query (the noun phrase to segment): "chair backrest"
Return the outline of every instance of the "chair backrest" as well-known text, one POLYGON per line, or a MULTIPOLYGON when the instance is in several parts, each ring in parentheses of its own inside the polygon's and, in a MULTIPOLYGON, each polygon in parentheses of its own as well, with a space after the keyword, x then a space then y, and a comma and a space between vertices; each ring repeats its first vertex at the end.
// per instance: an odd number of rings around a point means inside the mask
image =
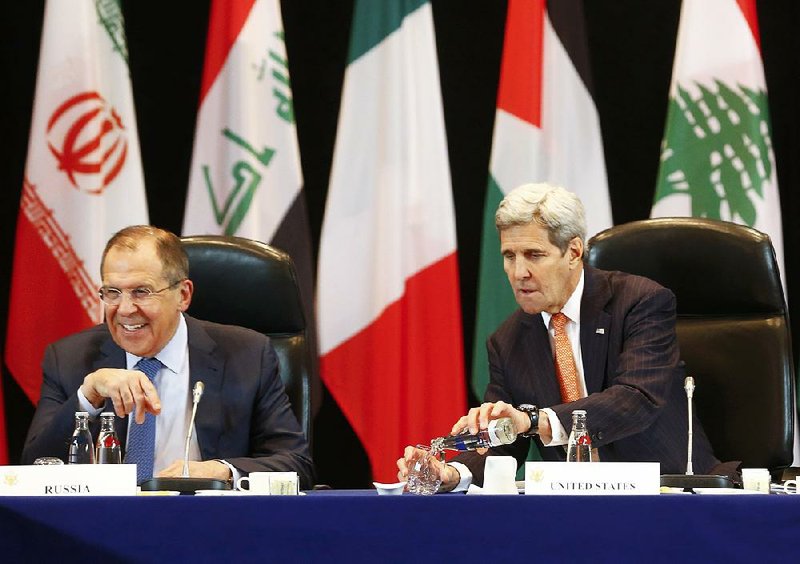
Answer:
POLYGON ((696 218, 663 218, 638 221, 613 227, 596 235, 587 244, 586 263, 607 270, 618 270, 648 277, 673 291, 677 299, 677 331, 682 357, 686 364, 687 374, 694 377, 697 388, 694 396, 696 409, 719 460, 741 460, 744 467, 766 467, 776 472, 792 463, 794 423, 794 376, 788 315, 775 254, 768 236, 753 229, 732 223, 696 218))
POLYGON ((279 358, 280 374, 293 410, 310 444, 311 437, 310 372, 312 365, 312 354, 308 342, 305 319, 294 264, 287 253, 263 243, 239 237, 206 235, 183 237, 182 241, 189 258, 190 277, 195 286, 193 298, 188 313, 199 319, 249 328, 269 336, 279 358))

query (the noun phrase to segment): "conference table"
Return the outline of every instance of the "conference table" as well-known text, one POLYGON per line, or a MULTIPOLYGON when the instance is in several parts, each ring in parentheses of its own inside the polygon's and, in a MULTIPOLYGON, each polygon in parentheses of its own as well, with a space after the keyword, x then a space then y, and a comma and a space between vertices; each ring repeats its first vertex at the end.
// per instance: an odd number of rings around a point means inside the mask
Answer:
POLYGON ((734 495, 676 494, 652 496, 519 496, 448 494, 432 496, 378 496, 375 491, 331 490, 292 496, 0 497, 0 558, 4 562, 230 562, 483 562, 563 561, 590 562, 796 562, 800 557, 800 495, 734 495))

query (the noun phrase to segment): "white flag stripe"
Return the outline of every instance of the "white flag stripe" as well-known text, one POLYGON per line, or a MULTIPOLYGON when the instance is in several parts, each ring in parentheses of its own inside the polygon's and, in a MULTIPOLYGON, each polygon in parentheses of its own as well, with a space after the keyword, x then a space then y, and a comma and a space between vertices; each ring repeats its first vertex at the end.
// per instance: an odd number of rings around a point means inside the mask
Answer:
POLYGON ((497 112, 490 170, 503 192, 507 193, 521 184, 532 182, 546 182, 559 185, 578 194, 586 207, 587 237, 611 226, 612 220, 606 177, 606 171, 599 120, 591 95, 582 81, 552 26, 550 19, 546 17, 544 27, 543 91, 542 100, 542 127, 538 128, 500 109, 497 112))
POLYGON ((436 49, 433 28, 424 21, 432 17, 429 3, 406 17, 401 27, 348 67, 343 91, 338 132, 319 255, 318 307, 321 354, 326 353, 368 325, 389 305, 401 298, 408 277, 454 252, 456 245, 454 216, 441 210, 453 210, 453 204, 437 60, 423 54, 436 49), (372 116, 356 122, 351 116, 372 116), (343 299, 355 295, 359 300, 343 299))
POLYGON ((275 88, 282 89, 291 100, 290 88, 272 74, 276 72, 288 79, 287 55, 283 39, 277 35, 283 31, 279 0, 257 0, 236 40, 233 44, 218 75, 209 89, 198 113, 193 157, 183 230, 183 235, 222 233, 234 210, 250 186, 256 187, 254 198, 235 235, 270 242, 302 188, 302 181, 294 123, 282 118, 276 110, 281 101, 275 96, 275 88), (211 196, 205 177, 205 166, 217 204, 221 210, 230 198, 231 206, 222 224, 215 217, 211 196), (273 151, 266 165, 257 158, 265 150, 273 151), (224 134, 225 129, 248 145, 249 149, 224 134), (242 185, 234 196, 238 181, 242 185))
MULTIPOLYGON (((107 238, 120 228, 135 223, 147 223, 147 210, 137 128, 128 68, 109 36, 97 22, 95 3, 89 1, 49 0, 46 5, 37 85, 25 176, 34 186, 44 205, 51 209, 57 222, 68 233, 70 242, 77 255, 82 259, 93 280, 99 285, 99 264, 107 238), (104 135, 100 146, 83 160, 97 160, 99 155, 108 150, 113 142, 124 136, 127 146, 124 165, 119 174, 99 196, 88 191, 95 185, 97 175, 75 175, 81 190, 72 185, 51 151, 49 144, 59 151, 71 149, 63 145, 68 131, 80 117, 98 106, 78 105, 63 113, 48 131, 48 123, 57 109, 70 99, 83 92, 97 92, 119 116, 124 129, 120 136, 104 135)), ((81 130, 72 148, 76 150, 100 133, 101 120, 95 119, 81 130)))

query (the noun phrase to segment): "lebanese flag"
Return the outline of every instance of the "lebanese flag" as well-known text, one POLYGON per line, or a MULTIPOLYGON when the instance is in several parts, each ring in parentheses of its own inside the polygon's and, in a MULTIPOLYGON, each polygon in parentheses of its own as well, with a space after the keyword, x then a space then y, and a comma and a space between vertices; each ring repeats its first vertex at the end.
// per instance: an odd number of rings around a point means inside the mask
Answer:
MULTIPOLYGON (((785 273, 781 211, 765 81, 755 0, 684 0, 681 10, 666 125, 652 217, 684 216, 703 217, 728 221, 754 227, 770 236, 781 272, 785 273)), ((800 434, 794 433, 794 465, 800 464, 800 434)), ((794 428, 798 429, 797 410, 794 428)))
POLYGON ((599 118, 592 98, 588 51, 583 9, 581 0, 560 0, 547 3, 543 0, 509 0, 484 216, 480 266, 472 386, 478 398, 483 397, 489 379, 487 351, 484 344, 489 336, 518 307, 503 269, 499 237, 494 222, 495 213, 500 202, 508 192, 522 184, 545 182, 561 186, 577 194, 586 206, 587 238, 612 225, 612 220, 599 118))
MULTIPOLYGON (((42 377, 40 365, 46 344, 102 321, 102 308, 98 296, 102 250, 112 234, 128 225, 149 223, 129 71, 123 19, 117 2, 96 3, 89 0, 48 0, 45 9, 33 115, 16 235, 5 356, 6 366, 32 403, 38 402, 42 377)), ((8 460, 2 448, 0 463, 8 460)))
POLYGON ((681 11, 664 139, 652 217, 679 216, 707 217, 748 225, 768 234, 773 242, 780 267, 784 273, 783 239, 780 203, 771 133, 766 85, 763 68, 755 0, 684 0, 681 11))
MULTIPOLYGON (((279 0, 213 0, 211 7, 205 63, 195 137, 193 158, 182 234, 220 234, 241 236, 269 243, 289 253, 296 267, 306 312, 309 339, 315 344, 315 326, 313 314, 313 264, 311 238, 300 163, 292 96, 279 0)), ((317 369, 312 369, 312 379, 318 379, 317 369)), ((316 392, 312 399, 315 405, 319 399, 316 392)), ((321 386, 312 384, 311 389, 317 391, 321 386)))
POLYGON ((446 433, 466 409, 455 221, 431 4, 412 0, 388 3, 356 0, 330 181, 319 252, 317 296, 322 379, 364 445, 376 480, 396 481, 396 462, 406 445, 427 442, 446 433))

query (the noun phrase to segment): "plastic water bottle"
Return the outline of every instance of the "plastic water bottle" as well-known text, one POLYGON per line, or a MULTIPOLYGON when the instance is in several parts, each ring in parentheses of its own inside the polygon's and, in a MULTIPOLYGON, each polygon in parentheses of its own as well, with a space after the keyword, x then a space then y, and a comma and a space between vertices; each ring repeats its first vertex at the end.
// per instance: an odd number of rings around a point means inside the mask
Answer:
POLYGON ((75 429, 69 444, 68 459, 68 464, 93 464, 95 460, 94 445, 91 434, 88 427, 88 420, 89 416, 87 412, 75 412, 75 429))
POLYGON ((572 413, 572 429, 568 441, 567 456, 566 460, 569 462, 592 462, 592 445, 586 422, 586 410, 574 410, 572 413))
POLYGON ((101 428, 96 445, 96 461, 100 464, 122 464, 121 444, 114 428, 114 420, 115 414, 112 412, 105 412, 101 414, 101 428))
POLYGON ((467 451, 479 448, 488 448, 513 443, 517 437, 517 433, 510 417, 506 417, 490 421, 486 429, 480 430, 475 435, 467 432, 434 439, 431 443, 432 450, 446 450, 467 451))

